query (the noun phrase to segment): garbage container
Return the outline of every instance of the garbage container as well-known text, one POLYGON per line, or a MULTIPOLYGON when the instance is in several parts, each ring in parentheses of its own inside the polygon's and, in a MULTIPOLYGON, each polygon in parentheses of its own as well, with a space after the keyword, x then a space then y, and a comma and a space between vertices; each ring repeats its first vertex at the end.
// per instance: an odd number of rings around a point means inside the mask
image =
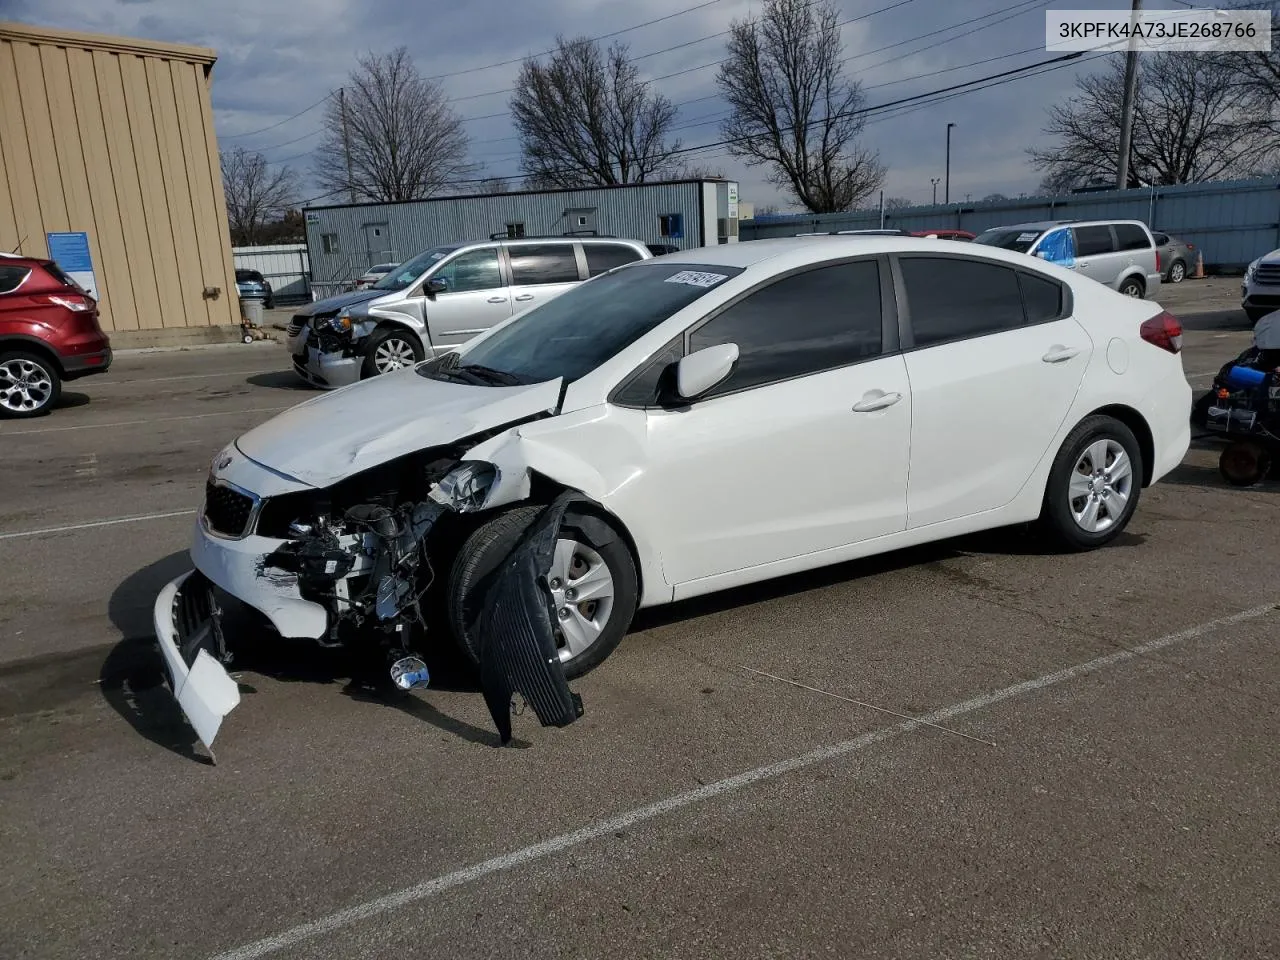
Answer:
POLYGON ((261 327, 264 319, 264 301, 259 298, 241 298, 242 315, 251 327, 261 327))

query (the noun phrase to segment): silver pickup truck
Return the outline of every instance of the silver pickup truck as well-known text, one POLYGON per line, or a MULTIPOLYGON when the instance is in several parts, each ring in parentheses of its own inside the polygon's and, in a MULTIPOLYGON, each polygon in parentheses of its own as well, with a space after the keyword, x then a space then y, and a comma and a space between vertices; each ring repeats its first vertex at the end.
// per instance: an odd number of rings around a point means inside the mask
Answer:
POLYGON ((623 264, 652 257, 644 242, 615 238, 558 237, 483 241, 432 248, 401 264, 369 288, 313 302, 294 315, 287 330, 286 344, 295 370, 305 381, 321 388, 335 388, 411 365, 429 357, 446 353, 494 325, 554 297, 589 278, 623 264))

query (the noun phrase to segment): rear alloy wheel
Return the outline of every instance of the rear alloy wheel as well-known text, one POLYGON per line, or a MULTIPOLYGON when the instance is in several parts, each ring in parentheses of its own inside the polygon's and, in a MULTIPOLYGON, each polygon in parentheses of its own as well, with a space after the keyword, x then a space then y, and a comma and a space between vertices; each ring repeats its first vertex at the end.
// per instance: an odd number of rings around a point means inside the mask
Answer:
POLYGON ((1132 431, 1121 422, 1106 416, 1091 416, 1068 435, 1051 468, 1040 521, 1051 537, 1070 550, 1089 550, 1102 546, 1120 534, 1130 520, 1140 496, 1144 466, 1140 447, 1132 431))
POLYGON ((1178 260, 1173 263, 1169 270, 1169 281, 1174 284, 1181 283, 1186 277, 1186 266, 1182 261, 1178 260))
POLYGON ((58 372, 49 361, 34 354, 22 352, 0 353, 0 418, 26 418, 38 416, 48 412, 58 400, 61 390, 61 380, 58 372))
POLYGON ((425 358, 425 352, 415 336, 407 331, 394 328, 389 328, 374 333, 368 344, 362 370, 363 377, 367 378, 411 367, 425 358))
POLYGON ((1125 296, 1140 298, 1144 295, 1144 288, 1141 282, 1135 278, 1130 278, 1123 282, 1118 291, 1125 296))

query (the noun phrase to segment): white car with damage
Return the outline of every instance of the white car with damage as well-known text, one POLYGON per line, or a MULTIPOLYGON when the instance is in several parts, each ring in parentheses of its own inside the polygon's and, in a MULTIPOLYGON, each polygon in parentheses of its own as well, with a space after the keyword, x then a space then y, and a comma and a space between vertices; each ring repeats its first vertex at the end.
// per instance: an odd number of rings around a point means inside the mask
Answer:
POLYGON ((524 531, 565 490, 581 494, 562 520, 544 581, 561 669, 570 678, 596 666, 617 646, 638 609, 956 535, 1034 520, 1069 550, 1102 547, 1128 524, 1143 490, 1178 465, 1188 448, 1191 392, 1181 364, 1181 325, 1153 302, 1127 297, 1051 263, 1004 249, 929 239, 827 236, 749 242, 680 252, 619 267, 491 329, 450 354, 309 400, 239 437, 214 459, 190 552, 196 570, 166 587, 155 603, 156 630, 179 702, 207 745, 239 695, 225 668, 217 596, 229 593, 285 637, 384 648, 390 661, 425 644, 453 641, 477 657, 473 587, 503 563, 524 531))

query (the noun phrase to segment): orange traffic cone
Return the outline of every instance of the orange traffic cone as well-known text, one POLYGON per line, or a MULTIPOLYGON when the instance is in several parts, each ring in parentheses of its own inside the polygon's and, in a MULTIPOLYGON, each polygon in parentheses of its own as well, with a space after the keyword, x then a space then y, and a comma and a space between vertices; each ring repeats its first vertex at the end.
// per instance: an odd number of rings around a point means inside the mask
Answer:
POLYGON ((1203 256, 1202 251, 1197 251, 1197 255, 1193 277, 1195 279, 1203 279, 1205 275, 1204 271, 1203 256))

